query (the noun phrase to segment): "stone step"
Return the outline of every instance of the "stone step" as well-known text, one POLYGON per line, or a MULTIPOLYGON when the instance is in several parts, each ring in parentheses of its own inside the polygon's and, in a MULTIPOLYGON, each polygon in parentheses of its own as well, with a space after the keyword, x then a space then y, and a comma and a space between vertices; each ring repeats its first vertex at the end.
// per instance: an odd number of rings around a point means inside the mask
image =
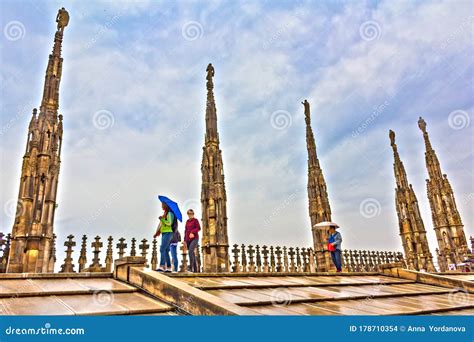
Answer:
POLYGON ((328 286, 353 286, 368 285, 411 284, 415 281, 383 276, 368 276, 364 277, 360 276, 299 276, 290 277, 288 276, 262 277, 195 277, 173 277, 172 277, 202 290, 237 289, 250 289, 269 288, 290 287, 313 286, 323 287, 328 286))
POLYGON ((290 301, 294 303, 315 302, 328 300, 359 299, 391 297, 400 297, 417 296, 423 294, 433 294, 450 293, 452 290, 445 288, 420 284, 391 284, 387 285, 369 285, 347 286, 325 286, 321 287, 313 286, 287 287, 273 288, 211 290, 205 291, 218 297, 236 304, 245 306, 262 305, 270 305, 282 301, 290 301))
POLYGON ((167 304, 140 293, 120 293, 103 291, 92 294, 70 295, 46 296, 35 296, 4 298, 0 299, 0 315, 110 315, 153 314, 174 312, 174 308, 167 304))
POLYGON ((0 298, 34 296, 43 296, 60 295, 69 294, 67 295, 94 293, 104 291, 116 293, 125 293, 139 291, 134 287, 110 278, 44 278, 20 279, 0 279, 0 298))
POLYGON ((278 303, 271 305, 252 306, 252 310, 265 315, 414 315, 449 312, 456 312, 461 315, 470 314, 470 310, 474 309, 474 305, 473 296, 466 297, 465 301, 459 302, 453 301, 449 293, 445 294, 438 294, 403 297, 377 298, 353 300, 355 299, 342 300, 322 301, 307 303, 296 303, 291 301, 278 303))

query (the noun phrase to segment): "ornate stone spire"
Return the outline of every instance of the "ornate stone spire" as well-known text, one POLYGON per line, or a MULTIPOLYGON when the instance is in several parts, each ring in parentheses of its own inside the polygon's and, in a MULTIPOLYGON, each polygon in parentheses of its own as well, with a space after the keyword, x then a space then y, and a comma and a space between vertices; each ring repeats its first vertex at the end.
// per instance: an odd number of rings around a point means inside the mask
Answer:
POLYGON ((457 263, 462 262, 469 252, 462 221, 455 202, 454 194, 449 181, 446 175, 442 173, 439 161, 430 141, 426 127, 426 122, 420 117, 418 123, 420 129, 423 133, 426 149, 425 156, 426 166, 428 171, 429 179, 426 180, 428 197, 431 209, 433 225, 437 237, 440 254, 445 255, 448 259, 453 260, 457 263))
POLYGON ((317 261, 319 270, 327 270, 332 264, 329 259, 329 253, 320 253, 324 250, 327 243, 327 229, 321 228, 315 228, 314 225, 325 221, 331 221, 331 212, 326 184, 317 155, 314 135, 311 127, 310 104, 306 99, 302 104, 304 105, 304 110, 306 126, 306 138, 308 154, 308 183, 307 188, 309 205, 308 206, 311 223, 313 239, 314 249, 316 253, 317 261))
POLYGON ((433 264, 432 255, 430 251, 425 229, 424 224, 420 212, 416 196, 412 187, 408 182, 406 172, 403 164, 400 159, 395 140, 395 134, 391 129, 389 135, 394 155, 394 173, 396 181, 395 196, 397 216, 398 216, 400 236, 409 268, 417 270, 425 270, 429 272, 436 271, 433 264))
POLYGON ((229 267, 227 223, 226 202, 226 195, 222 157, 222 153, 219 147, 219 138, 217 128, 217 123, 216 108, 214 99, 213 88, 214 67, 210 63, 206 69, 207 75, 206 132, 201 168, 202 174, 202 189, 201 194, 202 216, 202 237, 203 263, 203 272, 229 272, 229 267))
POLYGON ((53 272, 54 265, 53 244, 54 231, 53 227, 56 204, 56 200, 63 132, 62 115, 58 115, 59 97, 59 88, 62 67, 61 46, 64 28, 68 24, 69 18, 67 11, 62 8, 58 13, 57 19, 58 27, 54 40, 53 51, 49 58, 46 74, 42 101, 39 116, 35 107, 28 129, 26 149, 23 159, 17 209, 12 231, 12 246, 9 259, 8 272, 30 272, 34 273, 53 272))
POLYGON ((305 109, 306 133, 306 138, 308 154, 308 186, 309 212, 312 226, 323 221, 331 221, 331 211, 327 192, 327 188, 317 155, 315 140, 311 126, 310 111, 310 104, 306 99, 303 103, 305 109))

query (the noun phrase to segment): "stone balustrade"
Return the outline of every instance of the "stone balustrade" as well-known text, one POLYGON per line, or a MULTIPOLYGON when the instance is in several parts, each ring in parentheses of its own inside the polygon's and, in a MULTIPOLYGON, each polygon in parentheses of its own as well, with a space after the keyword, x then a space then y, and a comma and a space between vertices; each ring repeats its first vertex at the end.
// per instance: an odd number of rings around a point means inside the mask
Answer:
POLYGON ((9 250, 10 252, 11 235, 10 233, 6 235, 4 233, 0 232, 0 273, 5 273, 6 271, 6 267, 8 262, 9 250))
MULTIPOLYGON (((160 241, 155 238, 149 240, 145 238, 141 239, 132 238, 128 240, 123 237, 116 240, 110 235, 104 242, 100 236, 89 239, 85 234, 81 237, 80 242, 75 240, 75 236, 71 234, 67 238, 63 245, 65 249, 65 256, 59 268, 59 272, 63 273, 74 272, 112 272, 115 260, 129 256, 143 256, 147 261, 146 266, 152 269, 157 269, 159 262, 159 245, 160 241), (75 246, 80 246, 76 263, 73 255, 75 246)), ((230 250, 230 273, 245 273, 249 272, 264 273, 279 273, 318 272, 315 253, 312 248, 298 247, 234 244, 230 250)), ((343 270, 349 272, 377 272, 381 270, 381 265, 398 262, 406 266, 406 261, 401 252, 357 250, 342 250, 343 270)), ((10 248, 11 234, 0 233, 0 273, 5 272, 10 248)), ((180 264, 178 271, 185 272, 188 268, 188 259, 187 254, 181 242, 179 258, 180 264)), ((201 260, 201 248, 197 246, 195 252, 198 264, 198 269, 202 269, 201 260)), ((56 250, 54 246, 51 253, 55 254, 56 250)))
MULTIPOLYGON (((312 248, 279 246, 241 245, 234 244, 232 249, 231 272, 236 273, 255 272, 259 273, 300 272, 319 272, 316 261, 315 254, 312 248)), ((379 265, 396 262, 400 262, 405 266, 405 261, 402 253, 398 252, 370 251, 364 250, 342 250, 343 264, 343 270, 349 272, 378 272, 380 269, 379 265)))

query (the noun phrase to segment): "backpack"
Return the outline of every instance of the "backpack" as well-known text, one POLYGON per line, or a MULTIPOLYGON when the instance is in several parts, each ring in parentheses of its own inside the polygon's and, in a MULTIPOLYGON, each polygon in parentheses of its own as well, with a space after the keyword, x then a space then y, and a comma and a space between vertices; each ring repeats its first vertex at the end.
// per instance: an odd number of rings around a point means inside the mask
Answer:
POLYGON ((181 234, 179 233, 178 226, 178 221, 176 215, 174 215, 174 219, 172 224, 173 238, 176 242, 181 242, 181 234))

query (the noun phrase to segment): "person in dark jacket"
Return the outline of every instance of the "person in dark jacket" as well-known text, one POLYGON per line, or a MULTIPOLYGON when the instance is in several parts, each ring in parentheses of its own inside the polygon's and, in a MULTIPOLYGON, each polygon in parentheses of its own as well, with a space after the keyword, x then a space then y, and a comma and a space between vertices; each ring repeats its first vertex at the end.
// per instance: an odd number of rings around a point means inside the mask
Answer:
POLYGON ((195 249, 198 243, 199 239, 198 233, 201 228, 198 220, 194 216, 194 212, 191 208, 187 211, 188 219, 186 222, 185 229, 185 237, 184 239, 186 248, 187 248, 189 259, 189 264, 188 271, 195 273, 199 271, 197 266, 197 262, 195 254, 195 249))
POLYGON ((328 240, 328 245, 331 245, 331 252, 330 250, 332 260, 335 266, 336 266, 337 272, 341 272, 342 270, 342 262, 341 251, 342 237, 340 233, 336 231, 336 226, 330 226, 328 231, 329 235, 328 240))

